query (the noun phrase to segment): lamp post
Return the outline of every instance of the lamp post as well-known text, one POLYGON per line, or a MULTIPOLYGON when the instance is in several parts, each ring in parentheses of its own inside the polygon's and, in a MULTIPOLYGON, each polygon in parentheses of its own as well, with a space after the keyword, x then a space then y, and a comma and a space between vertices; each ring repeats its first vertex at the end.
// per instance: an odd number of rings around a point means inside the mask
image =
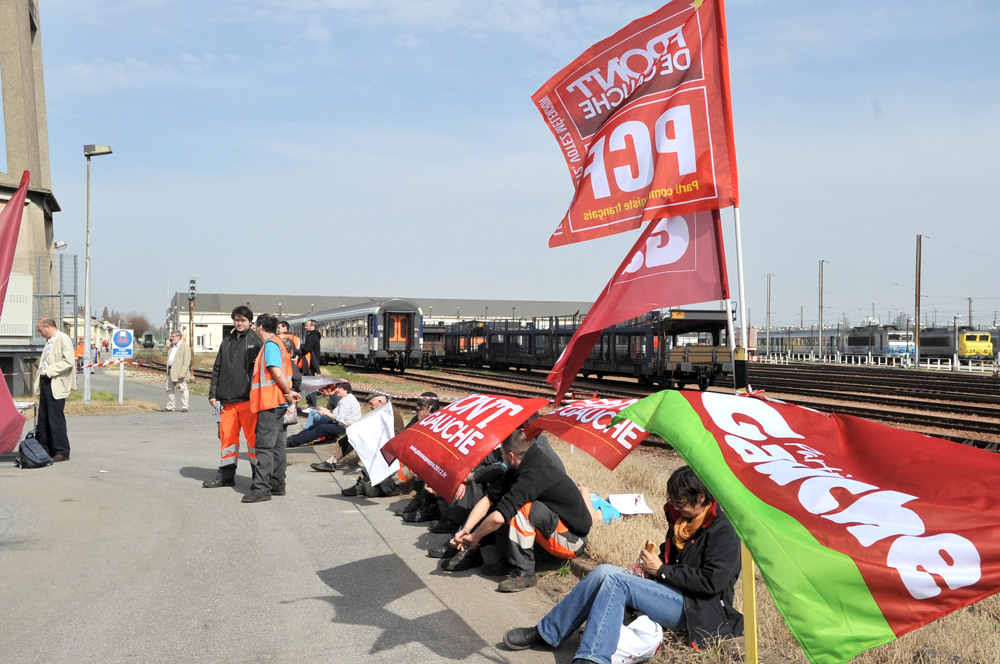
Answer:
POLYGON ((87 188, 86 221, 85 277, 85 309, 84 313, 85 333, 84 388, 83 401, 88 404, 91 400, 91 369, 89 360, 92 340, 90 320, 91 296, 90 219, 90 192, 91 170, 90 165, 91 157, 112 154, 111 147, 104 145, 92 145, 84 145, 84 152, 87 162, 87 188))

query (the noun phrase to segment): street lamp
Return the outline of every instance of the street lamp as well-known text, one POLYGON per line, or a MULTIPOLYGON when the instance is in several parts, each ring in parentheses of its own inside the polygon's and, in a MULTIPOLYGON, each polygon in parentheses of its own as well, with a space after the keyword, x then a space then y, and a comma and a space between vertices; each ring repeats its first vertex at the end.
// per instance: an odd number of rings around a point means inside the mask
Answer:
MULTIPOLYGON (((85 358, 90 358, 90 349, 92 341, 90 320, 91 300, 91 269, 90 246, 90 170, 91 157, 112 154, 111 147, 104 145, 92 145, 82 147, 87 161, 87 188, 86 221, 85 279, 85 310, 84 314, 85 334, 85 358)), ((88 404, 91 400, 91 371, 90 362, 85 359, 84 364, 84 386, 83 401, 88 404)))

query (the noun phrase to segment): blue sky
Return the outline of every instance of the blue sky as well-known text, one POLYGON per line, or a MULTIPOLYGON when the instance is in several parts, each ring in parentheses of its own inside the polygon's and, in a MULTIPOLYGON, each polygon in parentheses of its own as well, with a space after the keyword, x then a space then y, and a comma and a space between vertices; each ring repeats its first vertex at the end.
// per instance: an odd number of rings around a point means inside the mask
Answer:
MULTIPOLYGON (((168 290, 184 290, 191 275, 204 291, 593 300, 636 238, 636 232, 556 249, 546 245, 573 192, 557 145, 529 100, 534 90, 588 46, 659 5, 647 2, 303 0, 42 0, 40 6, 54 191, 64 210, 56 216, 56 236, 83 256, 85 211, 84 143, 109 143, 116 154, 93 160, 94 306, 140 311, 162 320, 168 290)), ((914 235, 924 232, 924 312, 937 309, 939 321, 967 311, 966 297, 975 297, 975 322, 991 321, 999 306, 1000 228, 990 192, 996 189, 1000 141, 998 92, 1000 7, 990 2, 811 2, 732 0, 727 3, 748 301, 753 324, 764 323, 766 273, 773 273, 772 324, 797 323, 804 305, 806 325, 817 320, 817 261, 826 259, 826 320, 902 309, 913 311, 914 235)), ((725 212, 731 279, 736 284, 731 213, 725 212)))

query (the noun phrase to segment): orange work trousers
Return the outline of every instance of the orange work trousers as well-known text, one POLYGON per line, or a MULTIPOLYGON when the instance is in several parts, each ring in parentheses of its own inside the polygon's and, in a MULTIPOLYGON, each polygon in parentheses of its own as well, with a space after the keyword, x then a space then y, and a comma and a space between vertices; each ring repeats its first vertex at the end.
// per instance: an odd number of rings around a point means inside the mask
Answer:
POLYGON ((229 403, 223 404, 219 427, 219 436, 221 444, 221 466, 237 465, 240 446, 240 430, 242 430, 247 442, 248 455, 252 463, 256 461, 256 453, 255 448, 256 436, 255 432, 257 419, 256 414, 252 413, 249 400, 244 402, 229 403))

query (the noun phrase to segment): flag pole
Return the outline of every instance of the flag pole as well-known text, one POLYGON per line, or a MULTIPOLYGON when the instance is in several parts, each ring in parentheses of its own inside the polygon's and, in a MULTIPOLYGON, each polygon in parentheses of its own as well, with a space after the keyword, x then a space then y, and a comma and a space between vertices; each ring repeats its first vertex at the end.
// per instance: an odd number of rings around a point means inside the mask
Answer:
POLYGON ((737 267, 739 306, 740 313, 739 320, 740 328, 739 343, 745 349, 747 349, 747 337, 746 314, 745 291, 743 265, 743 258, 741 234, 740 211, 738 206, 734 206, 734 213, 735 235, 737 255, 737 267))
POLYGON ((741 542, 742 571, 743 579, 743 605, 744 627, 745 659, 746 664, 758 664, 757 623, 755 593, 755 571, 753 557, 746 545, 741 542))

